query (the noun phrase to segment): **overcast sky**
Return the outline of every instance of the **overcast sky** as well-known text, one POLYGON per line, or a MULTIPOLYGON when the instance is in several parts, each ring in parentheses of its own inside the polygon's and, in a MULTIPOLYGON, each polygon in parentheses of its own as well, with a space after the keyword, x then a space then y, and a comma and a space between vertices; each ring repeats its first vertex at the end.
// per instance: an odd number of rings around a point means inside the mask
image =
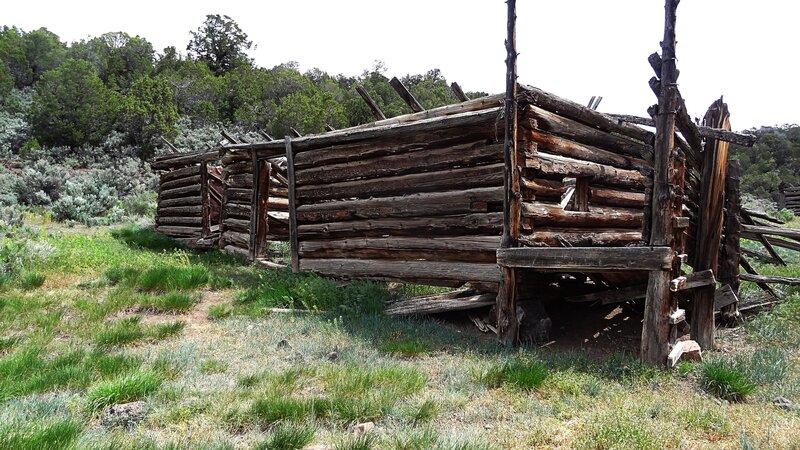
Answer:
MULTIPOLYGON (((184 52, 192 31, 201 26, 206 14, 229 14, 258 47, 250 53, 258 65, 268 68, 286 61, 298 61, 302 71, 316 67, 333 74, 358 75, 379 59, 388 67, 387 76, 401 76, 439 68, 448 81, 457 81, 464 90, 494 93, 504 91, 506 6, 502 0, 406 0, 398 3, 373 0, 267 0, 257 1, 223 0, 101 2, 82 0, 6 1, 0 14, 0 25, 15 25, 27 31, 44 26, 69 42, 115 30, 147 38, 158 51, 171 45, 184 52)), ((678 9, 678 62, 680 87, 692 117, 701 116, 713 100, 723 95, 731 110, 733 129, 800 122, 800 91, 797 87, 800 2, 781 0, 747 2, 740 0, 683 0, 678 9)), ((655 99, 646 82, 652 75, 646 56, 657 50, 663 33, 663 0, 518 0, 518 41, 520 81, 585 104, 592 95, 604 96, 600 111, 644 115, 655 99)))

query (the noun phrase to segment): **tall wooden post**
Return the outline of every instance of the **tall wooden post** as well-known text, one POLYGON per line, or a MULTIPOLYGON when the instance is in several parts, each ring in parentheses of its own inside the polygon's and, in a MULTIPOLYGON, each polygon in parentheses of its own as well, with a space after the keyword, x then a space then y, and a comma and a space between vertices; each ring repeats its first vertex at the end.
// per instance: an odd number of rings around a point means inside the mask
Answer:
MULTIPOLYGON (((676 112, 678 107, 677 76, 675 48, 676 44, 675 29, 678 0, 666 0, 664 37, 662 44, 661 90, 656 115, 656 134, 654 148, 654 173, 651 208, 651 233, 649 242, 651 246, 665 246, 675 248, 673 224, 675 213, 672 207, 674 193, 670 177, 674 162, 676 112)), ((642 331, 641 356, 643 361, 658 365, 664 365, 669 353, 670 328, 669 317, 676 307, 669 288, 674 270, 651 271, 649 278, 642 331)))
MULTIPOLYGON (((705 143, 699 219, 695 253, 695 271, 710 269, 718 276, 718 258, 722 232, 727 161, 730 142, 708 139, 705 143)), ((691 322, 691 333, 694 340, 704 349, 711 349, 713 345, 715 325, 714 320, 714 286, 698 289, 694 292, 691 322)), ((711 105, 704 118, 704 125, 716 128, 730 129, 729 115, 727 106, 720 98, 711 105)))
MULTIPOLYGON (((507 0, 508 11, 506 49, 507 53, 506 64, 505 127, 504 160, 504 198, 502 248, 517 247, 519 242, 521 213, 520 185, 517 158, 517 99, 516 0, 507 0)), ((517 290, 516 269, 501 266, 502 277, 496 303, 498 338, 504 344, 510 346, 517 343, 519 324, 518 324, 516 308, 517 290)))
MULTIPOLYGON (((741 209, 741 199, 739 187, 740 181, 740 166, 738 161, 730 160, 727 164, 725 195, 725 214, 724 235, 721 248, 718 279, 722 285, 729 285, 734 293, 738 295, 740 285, 739 272, 741 249, 740 243, 741 233, 741 224, 739 216, 741 209)), ((734 322, 739 319, 738 302, 724 307, 721 310, 723 321, 734 322)))

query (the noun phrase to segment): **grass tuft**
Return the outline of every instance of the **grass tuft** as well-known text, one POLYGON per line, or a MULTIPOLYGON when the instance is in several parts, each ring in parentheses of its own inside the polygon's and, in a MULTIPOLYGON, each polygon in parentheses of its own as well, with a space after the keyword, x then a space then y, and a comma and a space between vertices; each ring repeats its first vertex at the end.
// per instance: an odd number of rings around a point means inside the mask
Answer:
POLYGON ((309 402, 287 397, 282 397, 274 396, 260 399, 254 402, 249 411, 250 415, 263 425, 270 425, 280 421, 293 422, 297 422, 302 421, 310 410, 309 406, 309 402))
POLYGON ((165 323, 155 325, 152 330, 152 337, 157 340, 162 340, 176 335, 182 332, 186 325, 186 323, 182 321, 177 321, 173 322, 165 323))
POLYGON ((517 357, 500 365, 494 365, 488 369, 478 374, 478 380, 490 388, 496 388, 502 386, 507 386, 522 390, 529 391, 539 388, 547 378, 549 374, 547 367, 541 361, 525 358, 517 357))
POLYGON ((135 316, 127 318, 121 319, 107 325, 95 334, 94 339, 97 344, 105 347, 126 345, 141 340, 146 336, 144 328, 141 323, 141 316, 135 316))
POLYGON ((209 319, 216 320, 220 320, 231 316, 233 312, 233 308, 227 304, 219 304, 210 306, 208 310, 208 315, 209 319))
POLYGON ((37 422, 7 429, 0 428, 0 448, 6 449, 25 450, 58 449, 70 448, 73 443, 82 431, 82 427, 80 423, 68 420, 63 420, 49 423, 41 423, 37 422))
POLYGON ((209 359, 202 362, 199 368, 200 373, 211 374, 222 373, 226 372, 228 368, 228 364, 224 361, 216 359, 209 359))
POLYGON ((256 445, 253 450, 301 450, 313 441, 315 434, 315 427, 308 425, 282 424, 271 432, 268 439, 256 445))
POLYGON ((144 399, 148 395, 157 391, 164 381, 163 376, 153 371, 137 371, 127 375, 111 380, 99 383, 90 389, 86 395, 90 409, 96 411, 111 405, 121 403, 125 403, 144 399))
POLYGON ((375 448, 376 442, 375 435, 367 433, 350 436, 345 438, 336 443, 334 447, 335 450, 370 450, 375 448))
POLYGON ((142 306, 149 307, 161 312, 169 312, 173 313, 180 312, 187 312, 191 310, 198 301, 200 297, 196 294, 192 294, 179 292, 168 292, 168 293, 157 296, 150 299, 142 306))
POLYGON ((430 351, 430 347, 428 344, 417 339, 398 339, 387 342, 380 346, 380 350, 385 353, 395 356, 410 358, 418 357, 422 355, 426 354, 430 351))
POLYGON ((756 384, 741 370, 732 363, 725 360, 717 360, 713 361, 702 363, 700 382, 702 388, 713 395, 725 400, 736 402, 742 401, 756 389, 756 384))
POLYGON ((36 289, 42 286, 46 280, 45 276, 37 272, 33 271, 28 271, 30 272, 25 272, 20 275, 18 281, 20 288, 24 290, 31 290, 36 289))
POLYGON ((207 284, 209 280, 209 273, 203 266, 188 266, 186 267, 165 265, 152 268, 140 273, 133 283, 139 289, 152 292, 161 292, 177 290, 192 290, 203 286, 207 284))

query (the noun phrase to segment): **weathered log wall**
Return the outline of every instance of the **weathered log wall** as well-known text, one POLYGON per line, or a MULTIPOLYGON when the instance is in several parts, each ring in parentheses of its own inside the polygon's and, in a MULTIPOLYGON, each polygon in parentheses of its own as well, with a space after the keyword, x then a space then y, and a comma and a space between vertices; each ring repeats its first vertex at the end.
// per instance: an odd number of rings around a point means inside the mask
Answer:
POLYGON ((495 283, 500 279, 494 252, 499 247, 502 216, 503 155, 496 124, 500 114, 499 108, 492 107, 441 118, 430 118, 415 122, 392 124, 378 135, 365 128, 341 142, 306 142, 299 140, 292 146, 295 184, 297 231, 297 254, 299 269, 333 276, 362 277, 449 285, 472 281, 495 283))
POLYGON ((208 177, 207 164, 217 159, 218 152, 196 152, 194 153, 182 153, 164 156, 155 159, 151 164, 152 169, 160 172, 156 214, 156 231, 165 234, 190 247, 205 248, 212 246, 215 238, 209 219, 211 215, 207 182, 208 177))
POLYGON ((644 210, 652 180, 653 134, 637 127, 620 124, 597 112, 533 88, 524 90, 519 133, 519 161, 522 161, 522 241, 529 245, 556 246, 627 246, 641 244, 645 217, 644 210))
POLYGON ((221 249, 249 257, 260 257, 252 251, 256 245, 258 234, 256 222, 259 205, 267 207, 267 226, 265 235, 260 237, 267 241, 284 241, 288 239, 288 182, 286 178, 286 167, 285 158, 275 157, 269 159, 262 164, 270 164, 269 179, 261 179, 262 184, 269 181, 267 190, 257 192, 266 195, 266 202, 261 202, 253 189, 257 189, 254 162, 261 164, 258 158, 254 158, 254 150, 245 149, 234 151, 224 151, 222 158, 224 187, 223 192, 223 223, 219 244, 221 249))

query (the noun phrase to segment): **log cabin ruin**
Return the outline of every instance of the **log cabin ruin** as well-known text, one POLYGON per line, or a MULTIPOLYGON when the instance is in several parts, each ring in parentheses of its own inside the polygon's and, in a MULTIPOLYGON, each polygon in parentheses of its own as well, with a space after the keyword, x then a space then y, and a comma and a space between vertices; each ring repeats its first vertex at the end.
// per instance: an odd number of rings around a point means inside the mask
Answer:
POLYGON ((155 159, 151 166, 161 174, 155 229, 195 248, 217 247, 265 263, 269 241, 290 241, 292 270, 340 278, 363 278, 447 286, 471 285, 473 295, 449 297, 450 308, 495 305, 496 329, 500 341, 511 346, 519 341, 519 304, 550 299, 573 302, 617 302, 645 298, 641 346, 641 359, 656 364, 675 363, 684 349, 677 326, 688 319, 692 338, 704 349, 713 346, 716 310, 735 315, 739 268, 738 171, 728 160, 729 141, 752 145, 753 137, 731 132, 727 105, 720 99, 713 103, 699 125, 690 118, 678 88, 675 52, 676 0, 666 0, 665 33, 661 51, 648 59, 656 75, 649 81, 658 103, 649 109, 650 118, 606 114, 516 81, 515 1, 508 0, 507 93, 470 100, 461 94, 463 102, 425 111, 396 78, 391 82, 414 113, 386 119, 362 88, 359 92, 375 113, 376 122, 321 134, 242 143, 229 136, 228 143, 208 152, 180 153, 155 159))

